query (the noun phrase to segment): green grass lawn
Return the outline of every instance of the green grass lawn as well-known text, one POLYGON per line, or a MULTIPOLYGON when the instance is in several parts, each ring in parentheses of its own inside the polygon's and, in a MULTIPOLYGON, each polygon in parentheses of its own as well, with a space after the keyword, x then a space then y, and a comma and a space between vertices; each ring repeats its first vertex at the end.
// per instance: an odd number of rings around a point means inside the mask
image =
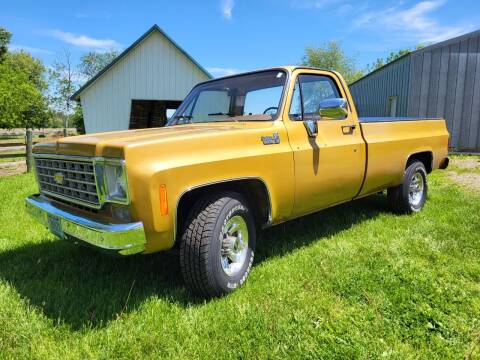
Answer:
POLYGON ((430 197, 423 212, 410 216, 397 216, 388 212, 384 195, 377 195, 331 209, 267 230, 257 246, 256 263, 245 286, 228 297, 205 301, 192 296, 183 288, 176 256, 163 254, 141 257, 115 258, 56 239, 27 216, 23 209, 23 198, 37 190, 31 174, 0 178, 0 358, 72 359, 150 358, 314 358, 459 359, 480 358, 480 197, 453 185, 439 170, 430 175, 430 197))

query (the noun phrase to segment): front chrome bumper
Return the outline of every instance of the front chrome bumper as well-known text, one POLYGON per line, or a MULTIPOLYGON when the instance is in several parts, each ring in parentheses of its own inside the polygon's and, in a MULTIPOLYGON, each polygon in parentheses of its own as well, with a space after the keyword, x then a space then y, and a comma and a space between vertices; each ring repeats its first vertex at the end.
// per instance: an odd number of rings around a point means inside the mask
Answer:
POLYGON ((64 239, 80 240, 96 247, 123 255, 127 255, 139 253, 145 249, 146 239, 142 222, 138 222, 122 224, 107 224, 98 222, 64 211, 38 195, 33 195, 26 198, 26 209, 29 214, 51 230, 54 234, 64 239))

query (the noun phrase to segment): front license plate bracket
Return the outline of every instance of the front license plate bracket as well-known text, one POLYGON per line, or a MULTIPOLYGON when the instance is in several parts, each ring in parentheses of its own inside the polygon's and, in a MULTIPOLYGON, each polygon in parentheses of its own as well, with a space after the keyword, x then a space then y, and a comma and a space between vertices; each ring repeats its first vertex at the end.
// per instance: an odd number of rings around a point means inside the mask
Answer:
POLYGON ((56 217, 57 216, 48 215, 48 226, 50 231, 57 236, 61 238, 64 238, 64 233, 62 229, 61 222, 60 218, 56 217))

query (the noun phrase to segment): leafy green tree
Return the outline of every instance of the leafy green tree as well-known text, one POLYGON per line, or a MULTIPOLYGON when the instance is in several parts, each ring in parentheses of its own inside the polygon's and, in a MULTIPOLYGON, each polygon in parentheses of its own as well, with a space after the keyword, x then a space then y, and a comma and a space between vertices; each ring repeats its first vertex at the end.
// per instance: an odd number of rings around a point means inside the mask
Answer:
POLYGON ((37 128, 46 126, 51 116, 51 113, 48 108, 48 103, 44 93, 47 87, 44 75, 46 70, 40 60, 34 58, 29 54, 23 51, 15 52, 7 52, 7 47, 11 34, 4 29, 0 28, 0 53, 2 57, 2 61, 0 64, 0 127, 5 128, 37 128))
POLYGON ((51 96, 51 101, 57 110, 62 112, 65 114, 64 121, 64 136, 67 136, 67 130, 69 123, 69 118, 72 114, 74 108, 74 104, 71 98, 77 87, 75 82, 76 74, 73 64, 71 54, 68 50, 65 50, 62 56, 56 60, 54 62, 50 71, 50 78, 52 95, 51 96))
POLYGON ((4 60, 4 63, 17 72, 21 72, 27 75, 29 81, 33 83, 37 88, 38 90, 43 92, 47 90, 48 86, 45 76, 46 72, 46 68, 40 60, 33 57, 28 53, 22 50, 18 51, 6 53, 4 60))
POLYGON ((85 134, 85 129, 83 116, 82 109, 80 104, 77 104, 77 105, 71 118, 72 125, 77 129, 77 133, 80 134, 85 134))
POLYGON ((2 27, 0 27, 0 60, 1 62, 3 58, 6 53, 7 53, 8 49, 8 45, 10 41, 12 34, 2 27))
POLYGON ((11 36, 9 32, 0 27, 0 128, 25 128, 27 136, 27 156, 26 160, 27 164, 27 172, 31 171, 33 162, 31 154, 32 144, 31 140, 32 138, 30 129, 35 128, 43 128, 47 126, 52 116, 51 110, 49 108, 47 99, 44 93, 47 88, 47 84, 44 77, 45 69, 40 60, 34 58, 29 54, 23 51, 15 52, 8 52, 8 46, 11 36))
POLYGON ((367 73, 369 73, 378 69, 386 65, 385 59, 381 58, 377 58, 374 63, 370 64, 367 65, 367 73))
POLYGON ((118 52, 114 50, 110 50, 110 51, 102 53, 94 52, 89 52, 85 54, 80 58, 79 71, 86 79, 90 79, 94 76, 104 68, 110 63, 118 56, 118 52))
POLYGON ((318 47, 306 47, 304 56, 303 56, 301 64, 305 66, 309 66, 327 69, 336 71, 342 74, 348 84, 363 76, 363 72, 357 69, 355 59, 346 55, 346 54, 339 43, 335 41, 331 41, 318 47))
POLYGON ((62 128, 64 124, 64 119, 65 115, 63 112, 56 110, 52 109, 52 117, 49 122, 48 127, 53 128, 62 128))
POLYGON ((0 64, 0 128, 38 128, 45 127, 51 116, 45 96, 39 90, 34 83, 30 81, 27 73, 19 71, 4 63, 0 64))
POLYGON ((51 112, 48 107, 48 102, 44 94, 47 87, 44 75, 46 70, 41 61, 32 57, 31 55, 24 51, 12 52, 8 52, 8 45, 11 38, 12 34, 2 27, 0 30, 0 128, 38 128, 45 127, 48 123, 51 117, 51 112))
POLYGON ((385 59, 381 58, 379 58, 372 64, 367 65, 367 72, 371 72, 376 70, 398 59, 403 56, 412 52, 413 51, 420 49, 424 47, 423 45, 417 45, 414 49, 408 48, 404 48, 399 50, 395 52, 391 52, 385 59))

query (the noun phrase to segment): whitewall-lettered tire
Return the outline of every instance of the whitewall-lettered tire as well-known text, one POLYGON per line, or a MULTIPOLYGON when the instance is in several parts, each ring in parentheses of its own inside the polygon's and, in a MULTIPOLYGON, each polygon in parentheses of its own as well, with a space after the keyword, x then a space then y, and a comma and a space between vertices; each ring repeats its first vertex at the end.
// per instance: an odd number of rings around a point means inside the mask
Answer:
POLYGON ((244 283, 250 271, 253 261, 256 235, 255 224, 251 211, 246 200, 241 194, 233 192, 222 192, 209 195, 197 201, 191 211, 183 231, 180 241, 180 259, 181 271, 186 284, 190 289, 199 294, 206 297, 219 296, 233 291, 244 283))
POLYGON ((404 176, 403 183, 395 187, 389 188, 387 194, 389 205, 394 212, 407 214, 420 211, 423 207, 426 201, 428 192, 427 173, 424 164, 418 161, 413 162, 406 168, 404 176))

